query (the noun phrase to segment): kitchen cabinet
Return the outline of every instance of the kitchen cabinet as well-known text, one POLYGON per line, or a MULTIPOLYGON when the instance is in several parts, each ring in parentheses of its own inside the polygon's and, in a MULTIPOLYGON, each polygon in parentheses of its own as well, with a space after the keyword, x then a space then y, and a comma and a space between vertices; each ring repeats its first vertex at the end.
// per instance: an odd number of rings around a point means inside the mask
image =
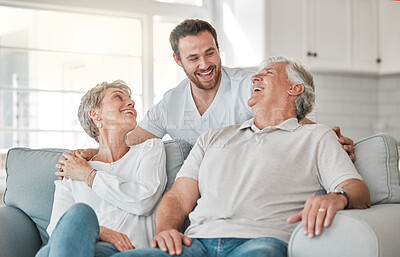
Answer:
POLYGON ((379 39, 378 28, 378 0, 353 0, 352 22, 353 26, 352 47, 352 71, 358 72, 377 73, 380 61, 378 50, 378 43, 379 39))
POLYGON ((265 8, 266 12, 266 57, 273 55, 287 55, 300 60, 314 72, 366 73, 371 75, 400 74, 400 1, 384 0, 267 0, 265 8))
POLYGON ((379 0, 379 56, 381 60, 379 71, 380 71, 380 74, 389 74, 400 73, 400 1, 379 0))
POLYGON ((307 21, 306 34, 307 42, 306 46, 307 62, 310 68, 314 70, 336 70, 349 69, 351 65, 351 1, 347 0, 308 0, 306 3, 306 11, 307 21))
POLYGON ((351 1, 347 0, 268 0, 266 3, 266 43, 266 55, 286 55, 291 56, 300 60, 307 65, 312 70, 348 70, 351 66, 351 1))
POLYGON ((303 61, 306 56, 305 52, 307 52, 305 32, 306 27, 305 22, 306 15, 305 12, 305 0, 266 0, 266 16, 265 14, 266 21, 266 57, 278 55, 283 55, 292 57, 303 61))

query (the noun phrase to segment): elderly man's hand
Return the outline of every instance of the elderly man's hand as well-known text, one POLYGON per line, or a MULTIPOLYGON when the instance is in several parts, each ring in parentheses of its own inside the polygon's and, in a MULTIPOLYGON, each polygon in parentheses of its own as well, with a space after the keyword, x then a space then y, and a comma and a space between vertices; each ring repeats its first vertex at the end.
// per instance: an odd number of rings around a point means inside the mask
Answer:
POLYGON ((347 203, 347 200, 345 196, 338 194, 328 194, 320 196, 312 197, 307 199, 304 209, 300 212, 288 218, 287 222, 291 223, 295 223, 302 220, 304 234, 309 236, 311 239, 315 236, 319 236, 322 232, 322 227, 328 227, 331 223, 335 214, 339 210, 343 210, 347 203))
POLYGON ((87 177, 91 170, 92 169, 84 158, 70 154, 71 153, 63 153, 62 158, 60 158, 59 163, 55 165, 58 170, 55 174, 59 177, 64 177, 82 181, 86 182, 87 177))
POLYGON ((190 246, 191 242, 190 238, 184 235, 177 230, 175 229, 168 229, 170 230, 165 230, 160 232, 155 235, 150 244, 150 246, 154 248, 158 246, 162 251, 167 252, 171 255, 180 255, 182 252, 182 241, 186 246, 190 246))
POLYGON ((351 160, 354 160, 355 157, 354 152, 354 144, 353 140, 342 135, 339 127, 337 126, 336 126, 332 128, 336 133, 339 139, 339 141, 342 145, 343 149, 347 152, 351 160))

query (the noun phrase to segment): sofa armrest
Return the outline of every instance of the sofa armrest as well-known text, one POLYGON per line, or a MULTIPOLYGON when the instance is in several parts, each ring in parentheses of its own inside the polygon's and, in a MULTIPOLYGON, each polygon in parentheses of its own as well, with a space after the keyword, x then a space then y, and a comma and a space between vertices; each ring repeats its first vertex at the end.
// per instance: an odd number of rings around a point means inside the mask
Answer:
POLYGON ((344 210, 337 212, 330 227, 323 229, 323 233, 319 236, 311 239, 304 235, 301 224, 298 225, 291 236, 288 249, 288 257, 321 257, 319 256, 329 257, 363 256, 364 257, 392 257, 399 256, 400 248, 399 234, 400 228, 400 204, 381 204, 375 205, 368 209, 360 210, 344 210))
POLYGON ((34 222, 23 212, 17 208, 6 206, 2 206, 0 209, 0 256, 25 257, 34 256, 40 248, 42 243, 40 237, 39 232, 36 227, 34 222))

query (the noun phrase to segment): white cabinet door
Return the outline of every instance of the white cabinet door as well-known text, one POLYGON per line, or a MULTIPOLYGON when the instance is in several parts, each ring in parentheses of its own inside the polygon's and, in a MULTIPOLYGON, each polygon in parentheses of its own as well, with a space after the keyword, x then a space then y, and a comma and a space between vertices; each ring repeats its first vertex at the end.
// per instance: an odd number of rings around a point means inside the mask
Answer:
POLYGON ((318 70, 329 71, 348 71, 351 65, 351 22, 350 18, 351 4, 351 0, 268 0, 266 3, 266 55, 287 55, 300 60, 307 65, 314 71, 318 70))
POLYGON ((307 33, 308 37, 308 49, 307 58, 311 69, 318 70, 348 70, 351 66, 351 1, 347 0, 308 0, 307 5, 308 29, 307 33))
POLYGON ((268 0, 266 3, 266 57, 277 55, 283 55, 292 57, 304 61, 306 48, 305 43, 306 39, 305 30, 305 14, 304 16, 305 1, 301 0, 268 0))
POLYGON ((379 48, 381 60, 380 67, 380 73, 383 74, 400 73, 400 1, 380 0, 379 3, 379 31, 380 35, 379 48))
POLYGON ((352 50, 353 53, 352 70, 358 72, 371 72, 378 73, 378 58, 379 60, 378 51, 378 2, 375 0, 353 0, 353 13, 352 21, 353 25, 352 50))

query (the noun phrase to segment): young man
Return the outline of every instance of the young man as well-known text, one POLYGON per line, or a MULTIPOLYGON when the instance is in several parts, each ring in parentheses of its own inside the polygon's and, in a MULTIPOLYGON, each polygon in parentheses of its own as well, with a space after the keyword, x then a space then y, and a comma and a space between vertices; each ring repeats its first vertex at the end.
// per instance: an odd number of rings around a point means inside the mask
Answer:
MULTIPOLYGON (((176 87, 166 93, 161 101, 150 109, 137 127, 126 136, 127 145, 135 145, 155 137, 161 138, 168 133, 172 139, 184 139, 193 145, 199 136, 210 128, 218 128, 231 125, 240 124, 254 116, 247 102, 251 95, 251 77, 255 74, 240 68, 229 68, 221 66, 217 36, 215 29, 206 21, 189 19, 184 21, 176 26, 170 35, 170 41, 173 52, 173 57, 177 64, 183 68, 188 78, 184 80, 176 87)), ((334 127, 336 132, 343 147, 349 154, 350 158, 354 159, 353 141, 341 135, 339 127, 334 127)), ((81 156, 89 159, 99 150, 94 149, 82 151, 81 156)), ((312 123, 307 118, 301 123, 312 123)))
POLYGON ((326 126, 318 124, 298 124, 312 110, 315 100, 315 90, 312 75, 300 64, 290 59, 280 57, 269 60, 269 65, 253 76, 252 95, 248 102, 255 117, 239 125, 234 125, 223 128, 211 129, 201 135, 181 169, 173 186, 165 195, 161 201, 156 214, 156 234, 152 242, 152 247, 119 253, 114 256, 166 256, 170 255, 224 257, 265 256, 286 257, 289 238, 298 221, 302 220, 304 233, 312 238, 321 234, 323 227, 329 226, 336 212, 348 208, 368 208, 370 204, 368 188, 362 180, 351 161, 341 147, 334 132, 326 126), (178 230, 188 215, 191 223, 183 236, 178 230), (314 193, 324 189, 330 193, 314 197, 314 193))
MULTIPOLYGON (((230 68, 221 66, 217 36, 215 29, 207 21, 187 19, 176 26, 170 35, 170 43, 173 50, 173 57, 177 64, 183 68, 188 78, 184 80, 176 87, 166 93, 161 101, 150 109, 137 128, 127 135, 127 145, 134 145, 155 137, 161 138, 168 133, 172 139, 184 139, 193 145, 199 136, 210 128, 218 128, 231 125, 241 124, 253 116, 250 108, 247 104, 251 90, 251 77, 255 74, 240 68, 230 68)), ((352 159, 353 157, 353 143, 351 139, 341 136, 339 128, 335 127, 341 143, 352 159)), ((301 123, 312 123, 307 118, 301 123)))

